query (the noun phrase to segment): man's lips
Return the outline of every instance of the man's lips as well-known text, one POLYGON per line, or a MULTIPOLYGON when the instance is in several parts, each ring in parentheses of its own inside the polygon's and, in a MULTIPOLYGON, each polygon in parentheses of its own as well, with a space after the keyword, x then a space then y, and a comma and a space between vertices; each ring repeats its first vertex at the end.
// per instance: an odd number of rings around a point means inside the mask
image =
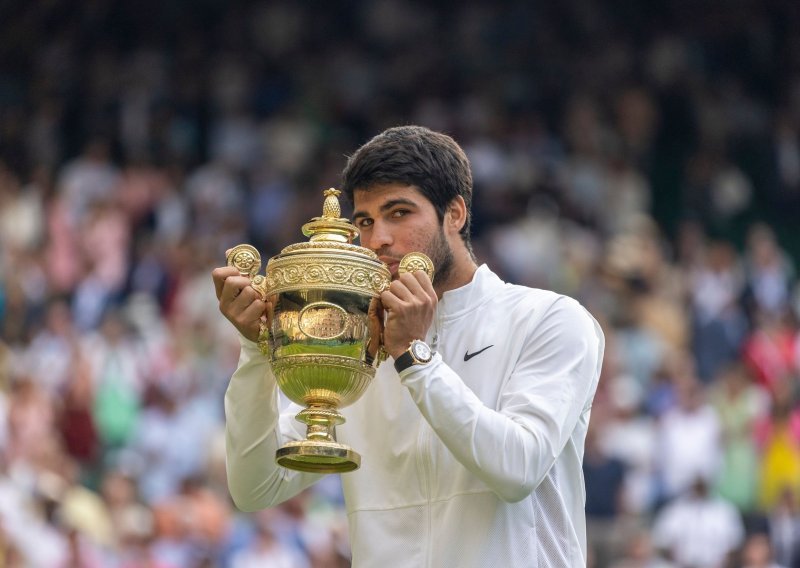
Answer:
POLYGON ((394 258, 385 256, 379 256, 379 259, 387 265, 391 273, 394 274, 397 270, 400 261, 394 258))

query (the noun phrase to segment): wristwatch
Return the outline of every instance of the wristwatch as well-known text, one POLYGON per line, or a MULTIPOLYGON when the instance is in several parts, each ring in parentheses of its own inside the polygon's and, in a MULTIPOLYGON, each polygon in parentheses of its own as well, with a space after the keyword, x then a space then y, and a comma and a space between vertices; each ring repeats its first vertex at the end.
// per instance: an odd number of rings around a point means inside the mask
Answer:
POLYGON ((415 339, 410 344, 407 350, 404 352, 395 360, 394 365, 398 373, 414 365, 424 365, 431 361, 433 354, 431 348, 423 341, 415 339))

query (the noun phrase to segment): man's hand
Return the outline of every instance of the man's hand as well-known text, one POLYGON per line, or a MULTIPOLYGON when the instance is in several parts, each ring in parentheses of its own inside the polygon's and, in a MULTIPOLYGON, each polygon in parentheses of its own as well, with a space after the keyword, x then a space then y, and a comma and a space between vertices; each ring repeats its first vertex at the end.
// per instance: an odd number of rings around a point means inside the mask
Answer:
POLYGON ((384 345, 386 352, 395 359, 407 349, 411 341, 415 339, 424 339, 433 319, 438 301, 437 295, 429 278, 425 272, 420 270, 412 273, 404 273, 391 283, 390 288, 382 293, 380 299, 385 312, 384 345))
POLYGON ((262 320, 271 308, 271 304, 262 300, 260 293, 250 286, 250 278, 241 275, 235 267, 226 266, 213 269, 212 275, 219 304, 219 310, 236 328, 243 336, 254 342, 258 340, 262 320))

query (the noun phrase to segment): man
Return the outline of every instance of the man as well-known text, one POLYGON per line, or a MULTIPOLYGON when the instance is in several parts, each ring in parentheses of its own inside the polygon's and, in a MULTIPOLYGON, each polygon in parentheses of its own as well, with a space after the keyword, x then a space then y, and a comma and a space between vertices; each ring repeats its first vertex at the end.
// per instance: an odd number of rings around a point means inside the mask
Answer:
MULTIPOLYGON (((594 319, 574 300, 549 292, 504 283, 484 265, 478 268, 472 253, 469 236, 472 177, 466 154, 450 137, 418 126, 390 128, 361 147, 349 160, 343 174, 343 190, 354 203, 353 223, 361 230, 361 245, 373 250, 389 266, 394 281, 380 299, 385 315, 384 346, 391 358, 381 365, 365 395, 344 410, 348 422, 338 428, 338 439, 358 449, 363 457, 361 469, 341 476, 348 512, 354 566, 442 567, 483 566, 572 568, 586 565, 585 500, 581 463, 591 404, 597 385, 604 345, 603 334, 594 319), (434 284, 421 272, 398 274, 398 261, 409 251, 424 251, 437 267, 434 284), (435 354, 415 361, 408 350, 415 341, 424 341, 435 354)), ((241 331, 242 355, 226 395, 229 488, 238 507, 250 510, 273 506, 318 480, 320 475, 289 471, 274 464, 274 451, 288 439, 302 439, 304 431, 293 418, 296 408, 279 417, 275 378, 256 344, 260 317, 267 307, 234 268, 217 268, 213 274, 221 312, 241 331)))

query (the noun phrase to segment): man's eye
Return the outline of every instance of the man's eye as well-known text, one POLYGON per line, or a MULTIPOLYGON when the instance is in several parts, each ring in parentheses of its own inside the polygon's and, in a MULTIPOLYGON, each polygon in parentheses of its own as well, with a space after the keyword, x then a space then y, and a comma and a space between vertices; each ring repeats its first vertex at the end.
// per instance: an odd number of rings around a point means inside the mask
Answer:
POLYGON ((394 211, 393 211, 391 215, 392 217, 397 218, 405 216, 408 212, 408 210, 403 209, 399 209, 394 211))
POLYGON ((356 223, 359 228, 362 228, 371 226, 373 222, 372 219, 361 219, 356 223))

